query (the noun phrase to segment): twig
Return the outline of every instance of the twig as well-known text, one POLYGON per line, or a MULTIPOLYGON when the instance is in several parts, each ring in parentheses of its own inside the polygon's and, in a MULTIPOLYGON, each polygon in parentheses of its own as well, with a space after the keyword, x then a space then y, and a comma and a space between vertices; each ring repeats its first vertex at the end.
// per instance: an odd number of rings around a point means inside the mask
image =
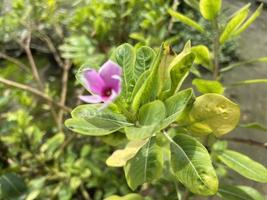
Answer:
MULTIPOLYGON (((61 93, 60 102, 61 105, 65 105, 67 93, 68 80, 69 72, 69 68, 70 70, 71 65, 70 61, 66 61, 63 67, 62 84, 62 89, 61 93)), ((58 120, 60 125, 60 129, 62 129, 62 124, 63 120, 64 110, 60 110, 58 116, 58 120)))
POLYGON ((267 149, 267 142, 263 143, 265 142, 260 142, 253 140, 249 139, 237 138, 224 138, 224 140, 226 140, 234 142, 242 143, 246 144, 251 145, 262 147, 267 149))
POLYGON ((38 96, 47 101, 47 102, 52 104, 60 108, 61 109, 65 110, 66 112, 70 112, 71 110, 72 109, 68 107, 59 103, 54 101, 53 99, 46 95, 42 92, 40 92, 40 90, 34 88, 27 85, 26 85, 13 81, 0 77, 0 83, 20 89, 30 92, 38 96))
POLYGON ((5 54, 1 52, 0 53, 0 58, 2 58, 13 63, 17 65, 22 69, 27 72, 30 73, 30 71, 26 65, 18 60, 18 59, 12 57, 5 54))
POLYGON ((31 68, 33 76, 37 83, 40 89, 43 89, 43 85, 38 72, 36 64, 33 57, 32 53, 30 49, 31 36, 31 32, 29 30, 29 34, 27 38, 26 37, 26 41, 25 44, 21 43, 21 44, 25 51, 27 55, 31 68))
POLYGON ((64 68, 65 64, 62 60, 59 54, 56 49, 56 48, 53 43, 53 42, 46 34, 39 32, 40 38, 42 41, 43 39, 44 43, 45 41, 49 49, 53 55, 54 58, 58 65, 62 68, 64 68))

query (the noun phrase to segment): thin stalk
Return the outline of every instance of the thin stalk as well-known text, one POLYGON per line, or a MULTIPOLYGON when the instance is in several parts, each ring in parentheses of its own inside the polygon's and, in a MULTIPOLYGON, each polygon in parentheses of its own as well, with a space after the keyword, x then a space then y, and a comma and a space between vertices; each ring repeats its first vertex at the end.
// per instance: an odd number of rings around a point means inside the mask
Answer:
POLYGON ((55 101, 51 98, 39 90, 31 87, 30 86, 19 83, 0 77, 0 83, 2 83, 6 85, 27 91, 31 93, 40 97, 46 101, 50 104, 52 104, 60 108, 61 109, 65 110, 67 112, 71 112, 71 108, 70 108, 59 103, 55 101))
POLYGON ((177 199, 177 200, 181 200, 181 195, 179 191, 179 188, 177 182, 174 182, 176 191, 177 199))
POLYGON ((213 39, 213 57, 214 55, 213 62, 213 68, 214 66, 213 73, 213 77, 215 80, 217 79, 219 75, 220 65, 219 61, 220 51, 219 33, 219 27, 217 19, 215 18, 213 21, 214 38, 213 39))

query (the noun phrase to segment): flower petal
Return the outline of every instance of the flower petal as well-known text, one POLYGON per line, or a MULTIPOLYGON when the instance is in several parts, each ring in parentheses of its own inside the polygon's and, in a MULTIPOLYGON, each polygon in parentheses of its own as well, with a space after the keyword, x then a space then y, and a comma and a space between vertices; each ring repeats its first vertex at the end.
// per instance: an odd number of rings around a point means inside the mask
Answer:
POLYGON ((101 77, 104 81, 106 85, 114 90, 118 93, 120 92, 121 84, 120 85, 121 81, 120 78, 116 78, 119 77, 121 77, 122 71, 121 67, 117 64, 114 62, 110 60, 109 60, 103 64, 99 71, 99 73, 101 77))
POLYGON ((95 70, 89 69, 83 72, 84 74, 85 81, 87 88, 91 93, 100 95, 105 87, 105 83, 103 79, 101 77, 95 70))
POLYGON ((79 96, 80 99, 85 102, 90 103, 98 103, 102 102, 102 100, 100 96, 94 95, 83 95, 79 96))

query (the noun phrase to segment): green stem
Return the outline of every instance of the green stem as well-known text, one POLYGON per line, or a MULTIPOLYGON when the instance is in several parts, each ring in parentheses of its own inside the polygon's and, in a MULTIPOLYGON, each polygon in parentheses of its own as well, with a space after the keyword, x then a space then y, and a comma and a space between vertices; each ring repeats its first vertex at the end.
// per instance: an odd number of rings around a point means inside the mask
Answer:
POLYGON ((177 200, 181 200, 181 195, 179 191, 179 188, 177 182, 174 182, 176 191, 177 199, 177 200))
POLYGON ((219 74, 219 67, 220 69, 219 62, 220 50, 219 33, 219 27, 216 17, 213 21, 214 38, 213 39, 213 57, 214 55, 213 62, 213 68, 214 66, 213 73, 213 78, 216 80, 218 78, 219 74))

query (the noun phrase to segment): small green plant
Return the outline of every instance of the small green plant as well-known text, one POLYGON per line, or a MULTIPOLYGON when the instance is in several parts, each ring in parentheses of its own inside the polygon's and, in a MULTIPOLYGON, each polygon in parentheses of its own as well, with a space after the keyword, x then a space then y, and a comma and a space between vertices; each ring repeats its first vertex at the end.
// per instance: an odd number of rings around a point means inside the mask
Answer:
MULTIPOLYGON (((131 189, 135 190, 145 183, 153 183, 163 177, 163 172, 170 174, 167 179, 175 184, 182 185, 194 194, 208 196, 216 194, 225 199, 229 192, 229 186, 219 186, 219 178, 216 172, 222 164, 227 166, 247 178, 260 182, 267 182, 267 170, 264 166, 237 152, 228 149, 226 144, 218 138, 228 133, 238 124, 240 113, 239 106, 220 94, 224 90, 214 88, 212 92, 196 97, 191 88, 181 90, 182 83, 188 75, 196 58, 194 50, 188 42, 181 53, 173 56, 169 55, 168 47, 161 46, 157 53, 152 49, 146 46, 135 48, 128 44, 124 44, 115 49, 110 59, 122 67, 122 90, 118 98, 109 104, 109 108, 101 109, 101 104, 80 105, 72 111, 72 118, 67 120, 65 124, 70 130, 84 135, 113 138, 115 143, 119 140, 125 141, 125 147, 115 151, 106 161, 107 165, 113 167, 123 167, 127 183, 131 189), (211 145, 204 142, 207 137, 213 140, 211 145)), ((77 76, 80 82, 84 83, 85 77, 92 77, 85 74, 89 71, 84 69, 77 76)), ((235 189, 245 193, 247 189, 257 192, 250 188, 238 187, 235 189)), ((90 84, 96 85, 88 79, 89 91, 94 94, 94 91, 90 90, 90 84)))

